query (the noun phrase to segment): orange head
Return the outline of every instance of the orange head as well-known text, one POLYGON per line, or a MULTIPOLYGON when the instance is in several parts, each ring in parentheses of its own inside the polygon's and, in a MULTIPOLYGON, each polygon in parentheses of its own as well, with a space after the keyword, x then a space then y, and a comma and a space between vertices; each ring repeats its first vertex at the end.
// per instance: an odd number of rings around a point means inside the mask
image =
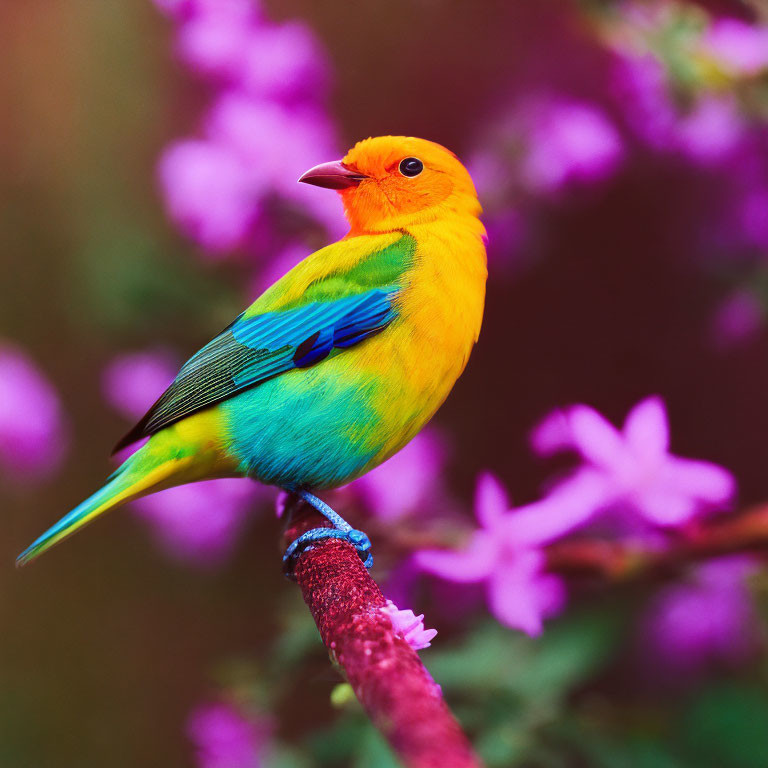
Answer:
POLYGON ((384 232, 455 215, 479 215, 480 207, 472 180, 464 167, 452 152, 433 142, 412 137, 384 136, 364 140, 357 143, 342 160, 313 167, 299 179, 303 182, 338 190, 343 200, 346 215, 353 231, 384 232))

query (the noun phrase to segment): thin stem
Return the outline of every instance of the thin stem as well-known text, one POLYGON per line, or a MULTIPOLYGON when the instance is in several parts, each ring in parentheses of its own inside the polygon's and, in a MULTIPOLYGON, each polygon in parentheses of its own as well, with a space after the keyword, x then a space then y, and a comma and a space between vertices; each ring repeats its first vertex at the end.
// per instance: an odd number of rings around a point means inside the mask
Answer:
POLYGON ((690 563, 725 555, 742 553, 765 554, 768 550, 768 505, 760 505, 737 515, 693 524, 680 530, 667 547, 657 550, 621 542, 595 539, 577 539, 554 543, 547 548, 547 566, 550 571, 569 576, 591 576, 613 581, 622 581, 644 577, 674 575, 690 563))

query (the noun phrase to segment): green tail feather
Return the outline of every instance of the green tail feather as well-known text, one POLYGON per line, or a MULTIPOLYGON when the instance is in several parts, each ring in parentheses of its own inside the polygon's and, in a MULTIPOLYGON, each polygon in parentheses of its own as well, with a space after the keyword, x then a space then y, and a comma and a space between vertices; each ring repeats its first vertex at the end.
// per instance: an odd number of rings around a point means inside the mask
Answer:
POLYGON ((19 555, 16 561, 17 566, 25 565, 93 520, 98 516, 126 502, 144 495, 159 486, 161 481, 167 479, 170 468, 169 464, 153 467, 151 459, 142 449, 129 458, 116 472, 111 475, 103 487, 67 514, 37 539, 19 555))

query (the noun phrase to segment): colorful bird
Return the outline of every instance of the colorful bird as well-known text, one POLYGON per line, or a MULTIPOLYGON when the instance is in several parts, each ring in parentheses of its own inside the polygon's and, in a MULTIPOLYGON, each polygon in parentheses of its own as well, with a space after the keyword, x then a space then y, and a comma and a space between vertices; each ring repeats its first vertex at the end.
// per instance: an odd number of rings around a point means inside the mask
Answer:
MULTIPOLYGON (((249 477, 300 495, 333 520, 334 512, 310 492, 342 486, 380 464, 408 443, 436 413, 464 369, 481 327, 487 271, 481 210, 471 177, 453 153, 436 143, 416 138, 387 136, 362 140, 342 160, 313 167, 298 181, 339 191, 351 229, 343 239, 312 254, 264 292, 249 308, 184 364, 172 384, 136 426, 116 445, 116 451, 147 436, 149 440, 122 464, 101 489, 61 519, 18 557, 19 565, 28 562, 104 512, 133 499, 180 484, 221 477, 249 477)), ((336 534, 354 541, 363 555, 368 540, 335 516, 336 534)))

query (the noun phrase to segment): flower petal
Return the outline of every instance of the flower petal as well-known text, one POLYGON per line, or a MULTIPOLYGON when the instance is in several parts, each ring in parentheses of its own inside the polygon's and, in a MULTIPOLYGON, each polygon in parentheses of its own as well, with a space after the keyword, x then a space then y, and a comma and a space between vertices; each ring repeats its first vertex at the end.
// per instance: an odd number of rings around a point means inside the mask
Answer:
POLYGON ((490 472, 484 472, 479 476, 476 488, 474 505, 477 519, 483 528, 493 528, 503 517, 510 507, 509 501, 506 491, 498 478, 490 472))
POLYGON ((551 542, 589 521, 597 511, 613 501, 615 494, 602 473, 589 469, 584 469, 577 472, 557 486, 544 499, 516 509, 506 515, 501 529, 503 537, 518 545, 539 545, 551 542))
POLYGON ((427 430, 414 438, 409 444, 381 465, 354 482, 351 487, 360 492, 372 513, 382 520, 394 521, 408 514, 423 512, 423 508, 436 504, 442 490, 441 481, 446 452, 444 444, 436 433, 427 430))
POLYGON ((629 413, 625 421, 623 433, 627 443, 637 458, 644 459, 657 459, 665 454, 669 447, 669 429, 667 416, 663 401, 657 395, 645 399, 636 405, 629 413))
POLYGON ((534 452, 541 456, 548 456, 572 447, 573 437, 568 417, 563 410, 557 409, 549 414, 535 426, 530 435, 530 442, 534 452))
POLYGON ((391 620, 394 631, 402 637, 416 651, 428 648, 437 633, 437 629, 426 629, 423 621, 424 615, 415 615, 413 611, 408 609, 400 609, 389 599, 385 606, 380 609, 391 620))
POLYGON ((694 517, 697 511, 697 503, 689 496, 678 493, 671 489, 667 490, 662 488, 655 487, 630 495, 630 502, 635 505, 642 515, 653 524, 663 526, 672 526, 684 524, 694 517))
POLYGON ((543 563, 543 554, 536 550, 527 550, 500 564, 494 571, 488 583, 488 598, 491 611, 498 620, 505 625, 519 629, 533 636, 539 635, 543 628, 543 618, 562 607, 562 585, 556 577, 542 576, 540 570, 543 563))
POLYGON ((710 462, 686 459, 670 456, 665 464, 664 473, 664 481, 678 493, 687 494, 694 498, 713 505, 725 504, 733 497, 736 485, 733 475, 726 469, 710 462))
POLYGON ((415 564, 423 570, 448 580, 463 583, 470 583, 485 580, 490 575, 494 568, 498 552, 498 548, 494 538, 482 531, 478 531, 473 536, 467 548, 461 551, 441 550, 423 550, 414 554, 415 564))
POLYGON ((574 440, 575 446, 584 458, 600 467, 610 469, 616 466, 626 452, 624 442, 619 431, 596 411, 590 407, 582 405, 578 405, 570 409, 569 418, 574 440))

